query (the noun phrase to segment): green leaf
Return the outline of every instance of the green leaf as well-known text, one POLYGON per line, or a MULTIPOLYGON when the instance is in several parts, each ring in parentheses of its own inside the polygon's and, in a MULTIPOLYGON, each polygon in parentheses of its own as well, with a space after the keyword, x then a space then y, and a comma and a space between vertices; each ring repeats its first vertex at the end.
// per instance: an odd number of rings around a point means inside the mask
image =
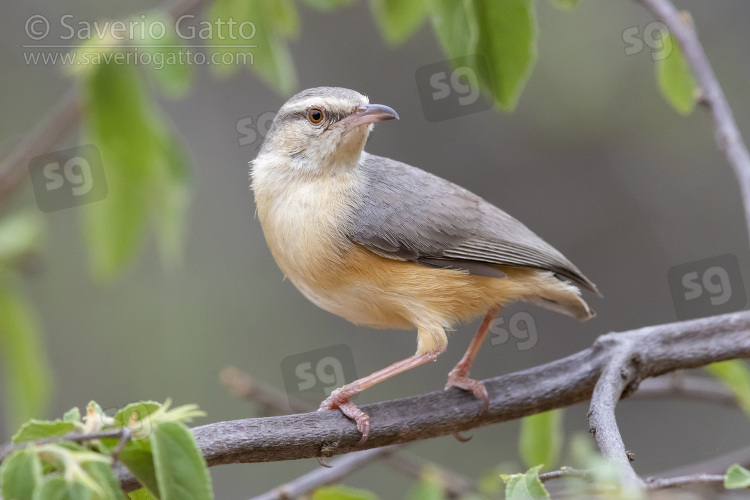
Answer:
POLYGON ((379 497, 373 493, 365 490, 351 488, 341 485, 335 485, 317 489, 312 496, 312 500, 378 500, 379 497))
POLYGON ((33 416, 43 413, 49 398, 51 382, 49 363, 45 354, 40 330, 32 308, 24 297, 6 283, 0 283, 0 351, 5 379, 7 408, 12 410, 7 415, 9 425, 14 429, 33 416))
POLYGON ((538 476, 541 466, 531 467, 525 474, 516 474, 502 477, 506 482, 505 499, 510 500, 550 499, 550 496, 538 476))
POLYGON ((32 252, 38 247, 41 237, 43 222, 40 214, 29 211, 17 213, 4 217, 0 223, 0 267, 8 268, 15 264, 17 260, 27 255, 32 252))
POLYGON ((735 489, 750 488, 750 472, 746 469, 738 464, 732 464, 727 471, 724 484, 725 488, 730 489, 735 489))
POLYGON ((488 72, 476 71, 480 84, 485 90, 490 90, 496 103, 505 110, 514 109, 537 58, 537 24, 534 0, 477 0, 474 4, 478 34, 476 49, 477 57, 482 57, 488 68, 488 72))
POLYGON ((87 473, 101 489, 101 493, 92 494, 93 498, 99 500, 126 500, 127 498, 121 488, 119 482, 115 476, 113 470, 109 464, 98 462, 84 462, 81 466, 83 470, 87 473))
POLYGON ((207 19, 213 23, 220 19, 233 19, 238 25, 244 22, 251 23, 256 28, 254 33, 248 32, 245 37, 236 35, 233 40, 226 37, 222 40, 217 36, 207 39, 212 44, 217 63, 211 65, 212 70, 222 76, 234 73, 239 64, 245 62, 274 88, 287 95, 296 87, 296 76, 285 36, 289 31, 293 22, 290 18, 290 11, 265 0, 215 0, 209 9, 207 19))
POLYGON ((180 97, 185 95, 191 86, 193 73, 192 67, 184 56, 183 38, 178 35, 175 29, 175 23, 169 17, 149 15, 144 19, 139 18, 135 21, 152 27, 158 23, 166 27, 164 34, 157 30, 145 30, 145 36, 138 36, 136 41, 139 46, 140 51, 150 54, 151 64, 145 66, 151 70, 152 75, 165 94, 170 97, 180 97), (158 38, 153 38, 151 34, 162 35, 158 38))
POLYGON ((478 27, 471 3, 453 0, 431 0, 431 8, 433 29, 444 51, 451 59, 466 57, 475 53, 478 36, 478 27))
POLYGON ((33 498, 35 500, 92 500, 91 490, 81 483, 76 481, 69 482, 59 475, 54 475, 50 476, 45 476, 40 485, 35 491, 33 498))
POLYGON ((181 263, 186 235, 188 213, 190 197, 190 180, 189 161, 182 144, 177 138, 172 136, 165 139, 162 145, 162 159, 156 170, 153 188, 154 194, 151 198, 162 265, 166 267, 174 266, 181 263))
POLYGON ((128 498, 131 500, 158 500, 158 498, 153 495, 147 490, 144 488, 142 488, 128 493, 128 498))
POLYGON ((78 407, 74 407, 64 413, 63 418, 63 422, 69 422, 76 423, 81 422, 81 415, 80 411, 78 407))
POLYGON ((22 425, 18 432, 12 438, 12 443, 17 443, 40 440, 52 437, 61 436, 72 431, 75 427, 74 423, 61 420, 49 421, 32 419, 22 425))
POLYGON ((136 413, 138 421, 145 420, 163 405, 154 401, 141 401, 129 404, 117 411, 113 418, 114 418, 114 426, 121 427, 128 425, 132 414, 136 413))
POLYGON ((554 410, 529 416, 522 419, 519 441, 519 452, 527 467, 543 464, 547 470, 553 468, 558 461, 562 445, 563 438, 562 419, 563 414, 562 410, 554 410))
POLYGON ((726 385, 736 397, 738 404, 750 418, 750 369, 747 363, 741 360, 731 360, 710 364, 704 368, 716 378, 726 385))
POLYGON ((696 101, 697 84, 693 74, 682 52, 680 44, 672 38, 670 33, 663 33, 664 49, 661 53, 666 54, 666 57, 659 59, 655 62, 657 81, 663 96, 679 114, 687 115, 691 113, 696 101))
POLYGON ((159 499, 159 489, 151 447, 148 441, 138 441, 136 442, 129 442, 119 455, 119 460, 130 470, 140 483, 155 497, 159 499))
POLYGON ((441 477, 440 472, 431 467, 426 467, 423 471, 421 475, 420 481, 416 483, 408 497, 409 500, 443 500, 445 497, 445 493, 441 477))
POLYGON ((157 227, 161 252, 165 262, 178 261, 184 236, 184 219, 188 205, 187 164, 177 165, 186 161, 186 156, 159 115, 153 111, 154 104, 147 98, 139 76, 132 67, 103 65, 88 74, 85 96, 87 121, 93 141, 100 149, 109 188, 107 199, 86 206, 86 235, 92 252, 94 273, 98 278, 109 279, 122 270, 132 259, 140 246, 147 217, 153 217, 157 227))
POLYGON ((206 464, 188 428, 180 422, 162 422, 155 426, 149 439, 152 450, 161 500, 177 500, 185 498, 190 498, 195 500, 212 499, 211 481, 206 464))
POLYGON ((6 458, 0 467, 0 493, 4 499, 25 500, 31 500, 35 489, 42 479, 42 469, 41 462, 37 454, 32 450, 17 450, 6 458))
POLYGON ((296 37, 299 33, 299 16, 295 5, 292 0, 278 0, 273 3, 273 15, 278 27, 282 33, 288 36, 296 37))
POLYGON ((550 4, 554 7, 560 10, 566 11, 571 10, 577 6, 579 0, 549 0, 550 4))
POLYGON ((373 15, 386 41, 393 45, 402 43, 415 31, 420 27, 427 14, 427 0, 371 0, 370 5, 373 15))
POLYGON ((92 256, 93 273, 100 279, 110 279, 120 272, 132 260, 140 246, 147 215, 149 177, 159 152, 159 119, 151 110, 140 78, 133 65, 101 64, 88 73, 84 94, 85 121, 93 143, 99 148, 107 180, 108 194, 104 200, 85 206, 85 234, 92 256))
POLYGON ((321 9, 328 10, 343 6, 352 3, 352 0, 305 0, 305 3, 315 8, 321 9))

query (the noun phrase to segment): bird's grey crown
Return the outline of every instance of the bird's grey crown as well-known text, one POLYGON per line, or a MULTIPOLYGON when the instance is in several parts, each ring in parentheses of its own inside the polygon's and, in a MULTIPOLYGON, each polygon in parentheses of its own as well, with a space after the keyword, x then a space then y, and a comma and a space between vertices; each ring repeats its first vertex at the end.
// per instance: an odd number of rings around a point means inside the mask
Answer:
MULTIPOLYGON (((349 239, 384 257, 417 262, 437 267, 442 260, 447 268, 464 268, 461 263, 471 263, 475 268, 482 264, 529 267, 551 271, 595 293, 599 293, 594 284, 558 251, 535 234, 524 225, 503 211, 462 187, 420 169, 386 158, 366 154, 361 165, 367 185, 363 187, 361 204, 354 210, 354 217, 348 235, 349 239)), ((493 275, 491 271, 484 273, 465 269, 473 274, 493 275)))
POLYGON ((298 103, 313 97, 319 97, 323 99, 333 97, 346 100, 350 100, 354 103, 360 103, 364 98, 364 96, 358 92, 350 89, 339 87, 317 87, 304 90, 291 97, 285 104, 284 107, 291 107, 298 103))

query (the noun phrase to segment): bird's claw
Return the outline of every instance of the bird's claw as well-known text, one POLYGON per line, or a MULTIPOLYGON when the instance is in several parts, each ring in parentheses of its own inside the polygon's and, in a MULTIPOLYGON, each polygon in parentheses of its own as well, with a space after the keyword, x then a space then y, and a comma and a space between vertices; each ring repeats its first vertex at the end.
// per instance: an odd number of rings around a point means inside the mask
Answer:
POLYGON ((483 404, 482 413, 487 412, 489 405, 489 397, 485 386, 483 382, 478 380, 472 379, 465 376, 450 374, 445 387, 446 390, 452 387, 456 387, 473 393, 477 399, 481 400, 483 404))
POLYGON ((357 428, 362 435, 361 439, 359 440, 358 445, 363 445, 367 440, 369 436, 370 426, 370 420, 369 416, 355 405, 349 401, 349 396, 342 393, 340 389, 337 389, 325 400, 321 404, 318 411, 338 409, 345 415, 351 419, 356 423, 357 428))

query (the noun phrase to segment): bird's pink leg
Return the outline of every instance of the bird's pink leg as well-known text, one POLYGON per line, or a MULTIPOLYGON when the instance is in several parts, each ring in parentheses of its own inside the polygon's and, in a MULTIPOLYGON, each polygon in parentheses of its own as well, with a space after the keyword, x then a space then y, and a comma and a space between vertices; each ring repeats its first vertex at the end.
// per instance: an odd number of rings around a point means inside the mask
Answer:
POLYGON ((488 311, 462 359, 458 363, 449 374, 447 383, 445 389, 452 387, 456 387, 473 392, 475 396, 483 402, 483 411, 487 411, 489 404, 489 398, 484 384, 480 381, 468 378, 469 371, 476 356, 486 336, 489 331, 490 325, 501 309, 501 305, 495 305, 488 311))
POLYGON ((416 354, 393 364, 372 374, 345 385, 333 391, 329 397, 321 403, 318 411, 337 409, 356 422, 358 430, 363 434, 359 444, 363 444, 369 436, 369 416, 348 400, 352 397, 368 388, 393 376, 430 361, 434 361, 445 349, 423 354, 416 354))

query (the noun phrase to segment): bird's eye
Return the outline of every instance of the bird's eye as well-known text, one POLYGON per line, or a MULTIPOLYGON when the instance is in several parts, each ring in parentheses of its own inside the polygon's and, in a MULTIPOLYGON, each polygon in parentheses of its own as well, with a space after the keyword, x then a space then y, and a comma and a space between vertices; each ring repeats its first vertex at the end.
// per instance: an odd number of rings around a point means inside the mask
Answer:
POLYGON ((311 123, 316 125, 321 123, 323 121, 324 115, 323 111, 318 108, 313 108, 308 111, 308 118, 311 123))

